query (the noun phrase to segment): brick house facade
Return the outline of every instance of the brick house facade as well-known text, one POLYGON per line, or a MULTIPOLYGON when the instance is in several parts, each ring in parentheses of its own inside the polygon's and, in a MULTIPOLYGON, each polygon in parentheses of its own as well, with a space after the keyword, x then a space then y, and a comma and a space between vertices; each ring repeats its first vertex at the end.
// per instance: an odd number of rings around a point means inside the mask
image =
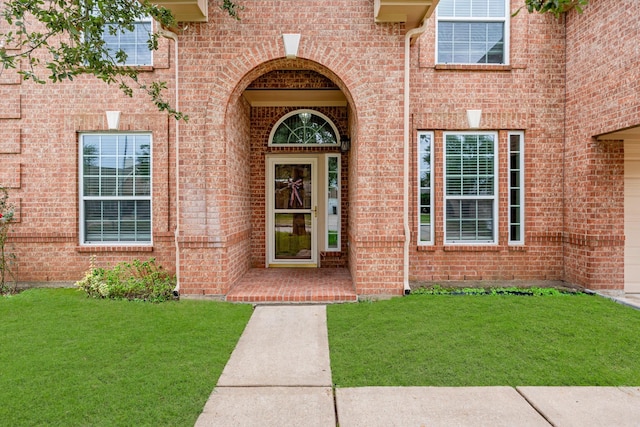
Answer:
MULTIPOLYGON (((572 10, 559 19, 523 12, 510 17, 523 1, 507 0, 505 59, 496 63, 453 64, 437 58, 439 41, 436 2, 423 0, 417 14, 426 17, 421 35, 407 45, 406 33, 421 22, 389 22, 398 2, 391 0, 360 0, 317 2, 256 0, 244 3, 240 22, 229 18, 210 0, 205 22, 182 23, 177 43, 165 38, 141 77, 167 81, 172 99, 191 119, 178 123, 157 111, 142 95, 131 99, 89 77, 46 87, 23 81, 7 70, 0 77, 0 184, 9 188, 18 210, 10 241, 17 256, 20 282, 77 281, 89 267, 91 256, 101 265, 151 256, 178 275, 182 295, 224 295, 249 269, 296 265, 319 268, 349 268, 357 294, 402 294, 409 282, 517 280, 558 280, 608 292, 640 292, 631 279, 633 232, 629 221, 633 195, 625 193, 634 141, 640 142, 640 52, 637 48, 639 3, 633 0, 592 0, 582 15, 572 10), (137 209, 150 205, 150 239, 143 242, 89 242, 88 199, 79 194, 86 185, 88 136, 145 135, 150 138, 150 190, 137 209), (301 111, 326 119, 337 131, 336 144, 276 145, 271 139, 278 124, 301 111), (275 198, 280 172, 302 165, 314 170, 316 201, 303 213, 279 210, 275 198), (281 262, 272 251, 286 233, 274 230, 297 214, 304 215, 314 245, 281 262), (456 158, 464 168, 470 157, 479 165, 491 160, 490 173, 477 172, 466 188, 465 173, 454 177, 456 158), (456 142, 477 138, 476 153, 455 154, 456 142), (287 58, 283 35, 300 34, 297 50, 287 58), (120 111, 118 130, 109 129, 105 111, 120 111), (480 126, 469 126, 467 110, 481 110, 480 126), (327 187, 330 175, 338 181, 327 187), (337 170, 327 169, 336 160, 337 170)), ((123 203, 118 218, 124 224, 123 203)))

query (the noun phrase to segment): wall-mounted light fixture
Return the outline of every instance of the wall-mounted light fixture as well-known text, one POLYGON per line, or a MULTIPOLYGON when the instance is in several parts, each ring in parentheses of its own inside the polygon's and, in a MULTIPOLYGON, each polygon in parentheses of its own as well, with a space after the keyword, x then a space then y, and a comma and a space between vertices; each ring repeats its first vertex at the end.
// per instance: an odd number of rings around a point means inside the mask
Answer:
POLYGON ((350 147, 350 139, 348 138, 342 138, 341 141, 340 149, 344 152, 349 151, 350 147))
POLYGON ((467 113, 467 117, 468 125, 470 129, 477 129, 480 127, 480 123, 482 114, 482 110, 467 110, 466 113, 467 113))
POLYGON ((300 34, 282 34, 285 50, 285 54, 286 58, 295 59, 297 56, 298 49, 301 36, 300 34))
POLYGON ((118 130, 119 128, 120 116, 121 112, 119 111, 106 111, 106 115, 108 128, 110 130, 118 130))

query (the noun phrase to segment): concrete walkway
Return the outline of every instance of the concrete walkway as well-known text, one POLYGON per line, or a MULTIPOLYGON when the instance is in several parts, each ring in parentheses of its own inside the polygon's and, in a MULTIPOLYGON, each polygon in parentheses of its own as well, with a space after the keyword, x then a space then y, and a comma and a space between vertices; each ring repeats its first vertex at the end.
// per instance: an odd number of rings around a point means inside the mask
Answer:
POLYGON ((640 387, 376 387, 346 388, 332 389, 326 321, 326 307, 322 305, 304 306, 289 305, 257 307, 195 426, 368 426, 554 426, 558 427, 579 426, 640 426, 640 387))

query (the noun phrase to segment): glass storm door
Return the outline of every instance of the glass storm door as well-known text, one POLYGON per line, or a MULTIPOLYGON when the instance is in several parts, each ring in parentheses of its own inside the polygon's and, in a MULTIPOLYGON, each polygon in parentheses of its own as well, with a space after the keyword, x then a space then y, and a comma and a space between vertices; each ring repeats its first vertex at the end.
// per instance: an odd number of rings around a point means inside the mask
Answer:
POLYGON ((267 176, 268 184, 268 219, 267 223, 268 247, 267 252, 268 266, 311 267, 317 267, 317 237, 316 233, 317 211, 316 177, 317 173, 317 158, 268 158, 268 172, 267 176))

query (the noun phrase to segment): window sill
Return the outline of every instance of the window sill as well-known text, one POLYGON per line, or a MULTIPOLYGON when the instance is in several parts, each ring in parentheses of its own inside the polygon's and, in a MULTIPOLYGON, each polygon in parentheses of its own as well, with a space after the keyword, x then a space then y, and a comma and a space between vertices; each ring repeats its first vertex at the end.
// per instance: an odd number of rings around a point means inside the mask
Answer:
POLYGON ((418 245, 417 247, 417 251, 420 252, 433 252, 436 250, 436 246, 432 244, 428 245, 418 245))
POLYGON ((435 70, 445 71, 449 70, 458 71, 473 71, 496 72, 507 72, 512 71, 513 67, 511 65, 491 64, 437 64, 434 66, 435 70))
POLYGON ((137 246, 133 245, 129 246, 109 246, 103 245, 97 246, 76 246, 75 251, 81 253, 89 253, 112 252, 153 252, 153 246, 137 246))
POLYGON ((501 250, 500 246, 496 245, 450 245, 442 247, 445 252, 497 252, 501 250))
POLYGON ((139 72, 151 72, 155 69, 153 65, 134 65, 130 66, 126 66, 133 69, 139 72))
POLYGON ((341 251, 337 250, 339 251, 321 251, 320 253, 321 257, 332 258, 337 258, 342 256, 343 255, 341 251))

